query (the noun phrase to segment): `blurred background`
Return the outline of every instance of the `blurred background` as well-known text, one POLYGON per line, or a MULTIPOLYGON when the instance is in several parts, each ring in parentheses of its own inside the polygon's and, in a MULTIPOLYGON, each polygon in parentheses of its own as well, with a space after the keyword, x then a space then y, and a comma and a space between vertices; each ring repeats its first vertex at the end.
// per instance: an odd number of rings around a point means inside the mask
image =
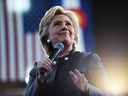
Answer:
POLYGON ((100 57, 107 74, 113 93, 117 96, 128 96, 128 42, 127 44, 128 38, 128 6, 127 0, 110 1, 110 0, 104 1, 106 0, 47 0, 0 0, 0 96, 23 96, 24 91, 27 85, 28 78, 29 76, 29 72, 32 68, 35 62, 47 57, 44 51, 42 50, 40 42, 38 37, 38 33, 39 23, 42 18, 47 10, 53 6, 59 5, 63 7, 68 10, 69 9, 75 12, 78 18, 80 27, 80 40, 77 46, 78 51, 93 52, 97 53, 100 57))

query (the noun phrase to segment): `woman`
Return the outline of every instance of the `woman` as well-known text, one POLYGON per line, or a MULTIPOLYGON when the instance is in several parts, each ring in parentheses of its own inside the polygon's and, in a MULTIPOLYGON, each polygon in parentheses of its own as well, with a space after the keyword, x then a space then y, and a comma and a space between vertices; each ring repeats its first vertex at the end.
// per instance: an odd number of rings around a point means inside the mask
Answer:
POLYGON ((100 59, 97 54, 93 53, 88 53, 80 52, 76 51, 76 44, 78 43, 79 35, 79 28, 78 21, 75 14, 72 11, 66 10, 59 6, 55 6, 48 10, 45 15, 42 19, 40 23, 39 30, 39 37, 44 50, 45 50, 48 56, 50 56, 54 49, 56 43, 60 42, 64 45, 64 49, 60 52, 55 60, 54 61, 56 62, 52 62, 49 58, 46 58, 36 63, 30 73, 30 75, 29 82, 25 91, 25 96, 92 96, 111 95, 110 93, 110 89, 109 84, 106 73, 103 67, 100 59), (45 69, 47 71, 43 74, 45 75, 40 74, 41 69, 45 69))

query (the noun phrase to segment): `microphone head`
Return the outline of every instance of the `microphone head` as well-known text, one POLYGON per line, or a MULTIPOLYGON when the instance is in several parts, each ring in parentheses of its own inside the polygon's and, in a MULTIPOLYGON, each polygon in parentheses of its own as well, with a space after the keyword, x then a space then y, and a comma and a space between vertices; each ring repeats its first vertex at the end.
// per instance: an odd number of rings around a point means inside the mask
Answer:
POLYGON ((63 44, 59 42, 60 43, 56 43, 55 46, 55 48, 60 48, 62 52, 63 48, 64 50, 64 45, 63 44))

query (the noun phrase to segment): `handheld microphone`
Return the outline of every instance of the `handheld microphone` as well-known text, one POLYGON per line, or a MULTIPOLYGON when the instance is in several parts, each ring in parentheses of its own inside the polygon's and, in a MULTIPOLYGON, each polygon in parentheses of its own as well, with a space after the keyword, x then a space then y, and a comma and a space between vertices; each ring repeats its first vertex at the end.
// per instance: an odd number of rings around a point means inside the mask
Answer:
MULTIPOLYGON (((55 49, 54 50, 50 56, 51 57, 49 57, 52 62, 54 61, 56 57, 60 52, 61 51, 64 49, 64 45, 61 43, 56 43, 55 45, 55 49)), ((46 74, 44 73, 48 71, 45 69, 41 69, 40 74, 42 75, 46 74)))

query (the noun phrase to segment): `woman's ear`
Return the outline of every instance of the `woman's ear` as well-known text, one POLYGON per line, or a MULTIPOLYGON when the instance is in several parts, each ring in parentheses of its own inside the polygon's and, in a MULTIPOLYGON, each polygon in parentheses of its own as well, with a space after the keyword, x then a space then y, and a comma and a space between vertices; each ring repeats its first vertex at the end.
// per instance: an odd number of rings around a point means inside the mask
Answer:
POLYGON ((49 36, 45 36, 45 40, 47 41, 48 37, 49 36))

